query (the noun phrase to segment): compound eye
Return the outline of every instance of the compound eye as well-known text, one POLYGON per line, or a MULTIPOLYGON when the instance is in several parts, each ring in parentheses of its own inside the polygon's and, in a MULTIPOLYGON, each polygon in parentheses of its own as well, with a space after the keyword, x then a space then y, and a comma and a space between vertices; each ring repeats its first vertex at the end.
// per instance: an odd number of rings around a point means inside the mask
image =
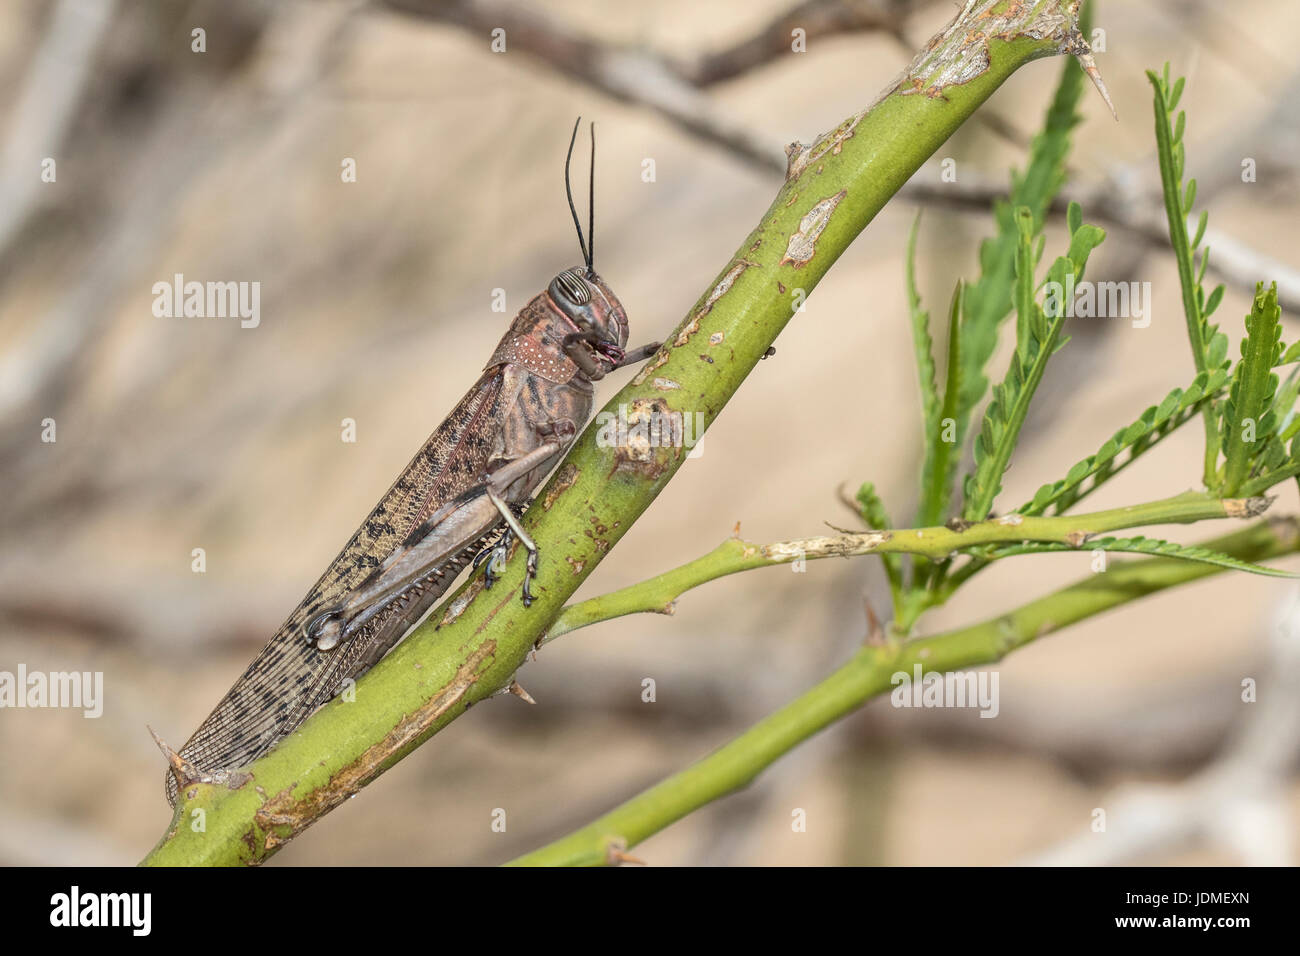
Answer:
POLYGON ((586 281, 572 271, 566 270, 555 277, 552 282, 550 288, 552 295, 556 295, 575 305, 582 306, 590 303, 592 298, 590 288, 586 281))

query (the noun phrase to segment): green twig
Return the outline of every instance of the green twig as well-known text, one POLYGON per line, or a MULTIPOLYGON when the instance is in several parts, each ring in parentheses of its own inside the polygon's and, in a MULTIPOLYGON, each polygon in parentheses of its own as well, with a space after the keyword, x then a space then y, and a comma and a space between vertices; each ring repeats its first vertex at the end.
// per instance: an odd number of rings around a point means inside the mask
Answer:
MULTIPOLYGON (((994 663, 1012 651, 1080 621, 1145 596, 1220 572, 1216 567, 1162 558, 1119 563, 1008 614, 968 627, 915 641, 863 647, 851 660, 819 684, 694 765, 643 792, 583 828, 513 861, 513 865, 600 865, 617 861, 619 852, 642 841, 699 808, 748 784, 764 769, 801 742, 895 686, 895 675, 936 674, 994 663)), ((1205 543, 1205 547, 1254 563, 1294 552, 1300 544, 1300 526, 1293 518, 1275 522, 1258 522, 1245 529, 1205 543)))
MULTIPOLYGON (((762 567, 823 558, 908 553, 940 561, 967 548, 995 544, 1048 543, 1074 548, 1088 547, 1109 550, 1114 540, 1091 541, 1095 536, 1121 529, 1231 517, 1255 517, 1267 510, 1270 500, 1265 498, 1220 500, 1196 491, 1141 505, 1073 516, 1029 517, 1015 514, 966 526, 846 533, 760 545, 733 536, 707 554, 658 576, 565 608, 541 643, 547 643, 578 628, 634 613, 674 613, 676 600, 686 591, 725 576, 762 567)), ((1120 543, 1113 550, 1133 550, 1126 544, 1120 543)))

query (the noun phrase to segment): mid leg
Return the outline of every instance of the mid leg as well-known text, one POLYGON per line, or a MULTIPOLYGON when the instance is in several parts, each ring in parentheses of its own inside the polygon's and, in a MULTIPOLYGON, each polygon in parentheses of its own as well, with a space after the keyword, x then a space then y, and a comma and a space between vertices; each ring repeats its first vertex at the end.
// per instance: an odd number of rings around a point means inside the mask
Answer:
POLYGON ((576 433, 576 425, 571 421, 564 419, 536 425, 538 436, 544 440, 535 448, 503 464, 490 473, 483 482, 484 494, 500 514, 505 523, 505 531, 497 543, 477 556, 474 563, 476 568, 486 562, 485 585, 490 588, 502 571, 511 544, 517 539, 528 551, 526 574, 522 590, 522 600, 526 607, 534 603, 530 585, 537 573, 539 552, 536 544, 524 529, 519 520, 524 510, 524 506, 510 503, 505 496, 511 485, 568 447, 576 433))
MULTIPOLYGON (((517 515, 514 507, 489 485, 487 491, 488 497, 497 508, 506 523, 506 529, 494 552, 499 549, 502 563, 510 542, 517 539, 528 552, 525 577, 522 589, 522 599, 525 607, 529 607, 534 600, 531 590, 531 581, 537 576, 539 548, 523 528, 519 520, 522 508, 517 515)), ((491 575, 496 556, 488 564, 487 574, 491 575)), ((493 578, 489 577, 487 586, 491 586, 493 578)))

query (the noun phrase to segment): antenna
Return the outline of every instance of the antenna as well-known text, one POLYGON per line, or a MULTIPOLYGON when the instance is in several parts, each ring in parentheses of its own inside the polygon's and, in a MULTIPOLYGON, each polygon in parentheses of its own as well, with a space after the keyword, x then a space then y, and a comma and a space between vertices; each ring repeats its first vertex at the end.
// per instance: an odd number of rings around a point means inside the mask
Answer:
POLYGON ((595 159, 594 120, 589 125, 591 146, 590 153, 589 180, 589 224, 587 238, 587 253, 586 260, 588 272, 593 273, 594 255, 594 171, 595 159))
MULTIPOLYGON (((567 199, 578 236, 581 250, 589 271, 593 260, 588 246, 585 242, 572 192, 569 173, 571 160, 578 130, 581 120, 580 115, 575 122, 565 164, 565 182, 567 199)), ((594 156, 594 137, 593 139, 593 158, 594 156)), ((594 181, 592 187, 594 197, 594 181)))

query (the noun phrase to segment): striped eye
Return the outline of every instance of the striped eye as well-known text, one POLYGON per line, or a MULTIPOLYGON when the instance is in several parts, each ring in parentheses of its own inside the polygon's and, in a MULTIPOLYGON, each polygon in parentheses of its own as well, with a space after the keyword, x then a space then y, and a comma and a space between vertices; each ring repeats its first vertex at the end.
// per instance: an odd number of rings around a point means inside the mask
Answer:
POLYGON ((558 294, 568 301, 576 305, 585 305, 591 302, 591 290, 585 280, 572 271, 566 270, 555 277, 552 282, 550 288, 553 295, 558 294))

